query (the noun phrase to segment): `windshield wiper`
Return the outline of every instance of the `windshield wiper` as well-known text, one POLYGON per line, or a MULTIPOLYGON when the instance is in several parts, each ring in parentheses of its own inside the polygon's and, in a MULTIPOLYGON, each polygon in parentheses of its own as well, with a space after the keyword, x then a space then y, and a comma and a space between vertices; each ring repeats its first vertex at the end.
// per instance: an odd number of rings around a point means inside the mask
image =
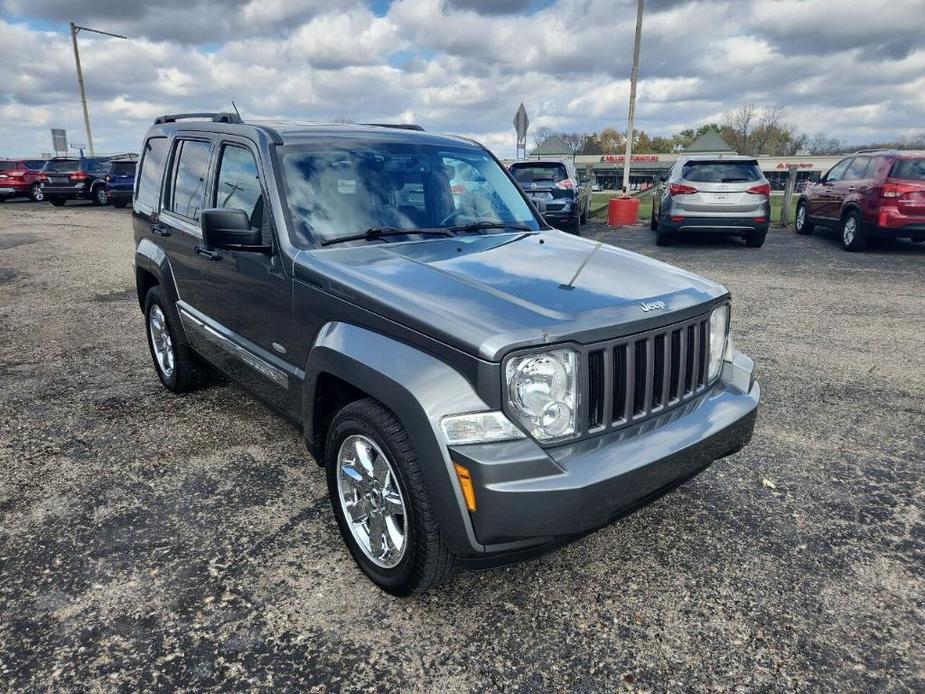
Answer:
POLYGON ((350 241, 361 240, 373 240, 385 237, 420 234, 421 235, 432 235, 451 236, 450 230, 440 229, 401 229, 394 227, 382 226, 384 227, 373 227, 360 234, 355 234, 321 241, 321 246, 326 246, 350 241))
POLYGON ((511 223, 483 221, 449 227, 446 230, 453 232, 478 232, 489 229, 514 229, 520 231, 536 231, 525 224, 515 223, 511 223))

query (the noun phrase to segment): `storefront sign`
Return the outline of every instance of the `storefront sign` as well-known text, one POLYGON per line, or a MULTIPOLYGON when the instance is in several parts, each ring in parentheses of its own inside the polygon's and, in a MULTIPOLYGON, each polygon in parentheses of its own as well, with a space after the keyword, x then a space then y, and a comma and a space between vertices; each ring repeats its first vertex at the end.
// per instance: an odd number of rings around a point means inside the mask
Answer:
MULTIPOLYGON (((658 162, 660 157, 656 154, 640 154, 640 155, 631 155, 631 162, 658 162)), ((625 155, 603 155, 599 158, 601 162, 621 163, 625 161, 625 155)))

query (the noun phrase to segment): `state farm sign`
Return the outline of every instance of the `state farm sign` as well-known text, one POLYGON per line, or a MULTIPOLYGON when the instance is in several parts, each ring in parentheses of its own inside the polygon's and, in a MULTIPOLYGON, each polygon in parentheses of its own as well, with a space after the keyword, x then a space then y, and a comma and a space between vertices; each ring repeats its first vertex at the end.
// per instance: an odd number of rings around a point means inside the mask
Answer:
MULTIPOLYGON (((660 157, 656 154, 640 154, 640 155, 631 155, 631 162, 658 162, 660 157)), ((601 162, 608 162, 621 163, 625 161, 625 155, 602 155, 600 159, 601 162)))

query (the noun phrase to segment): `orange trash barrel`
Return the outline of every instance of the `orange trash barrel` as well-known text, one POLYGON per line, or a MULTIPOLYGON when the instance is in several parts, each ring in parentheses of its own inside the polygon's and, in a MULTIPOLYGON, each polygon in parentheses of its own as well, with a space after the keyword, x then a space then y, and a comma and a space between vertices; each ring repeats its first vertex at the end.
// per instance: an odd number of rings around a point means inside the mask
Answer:
POLYGON ((608 226, 623 226, 638 224, 638 218, 640 202, 638 198, 611 198, 608 204, 608 226))

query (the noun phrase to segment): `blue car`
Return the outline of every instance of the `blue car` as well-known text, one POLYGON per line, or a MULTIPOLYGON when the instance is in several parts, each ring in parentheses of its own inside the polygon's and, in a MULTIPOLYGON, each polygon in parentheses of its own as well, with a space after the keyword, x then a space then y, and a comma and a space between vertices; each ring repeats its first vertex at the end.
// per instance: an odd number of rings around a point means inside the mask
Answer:
POLYGON ((105 186, 106 202, 110 202, 114 207, 123 208, 131 201, 134 185, 136 169, 136 162, 132 160, 112 160, 108 171, 105 176, 105 186))

